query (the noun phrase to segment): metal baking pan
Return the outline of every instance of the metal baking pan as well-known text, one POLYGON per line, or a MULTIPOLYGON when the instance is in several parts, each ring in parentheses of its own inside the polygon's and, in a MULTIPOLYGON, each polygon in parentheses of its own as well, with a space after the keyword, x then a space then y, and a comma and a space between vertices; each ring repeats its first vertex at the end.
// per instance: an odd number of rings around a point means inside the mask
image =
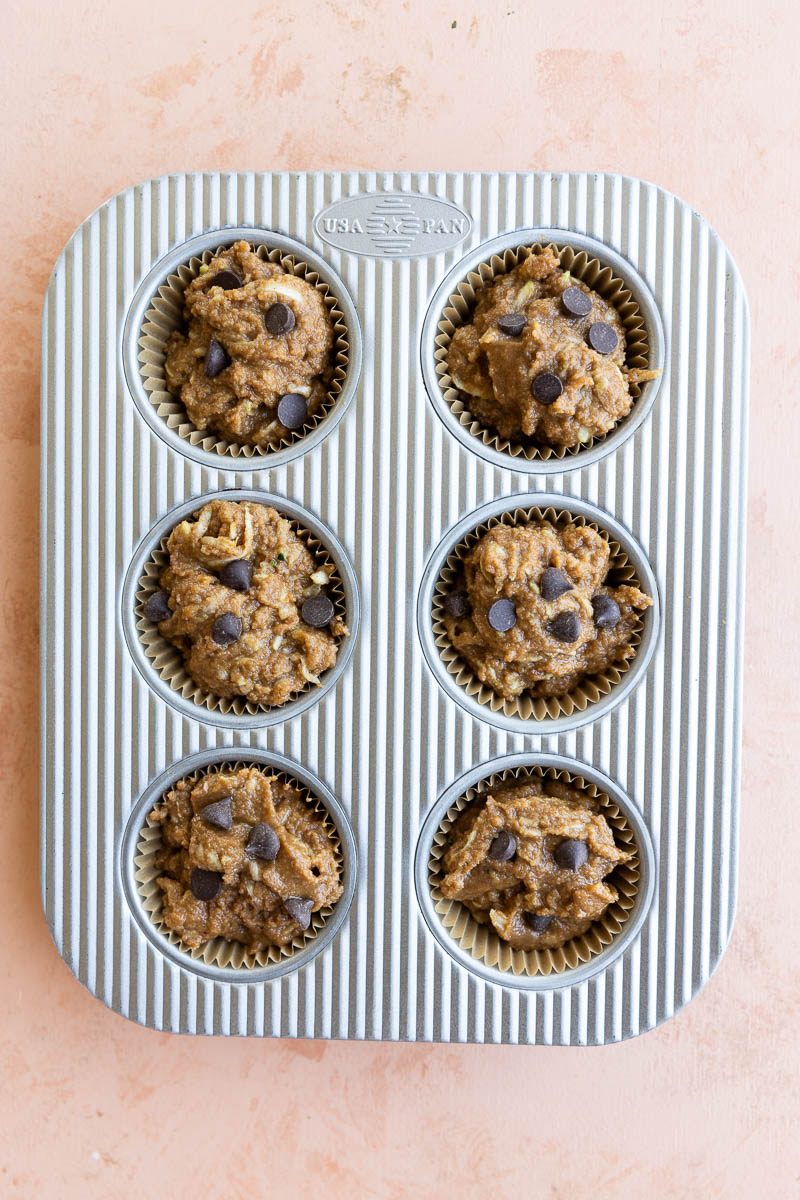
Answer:
POLYGON ((179 1032, 392 1040, 602 1044, 650 1030, 687 1004, 709 978, 730 938, 736 895, 749 324, 742 282, 725 246, 698 213, 655 185, 614 174, 387 173, 187 174, 147 181, 111 198, 78 228, 55 265, 44 304, 42 343, 42 708, 41 875, 44 911, 58 950, 79 980, 113 1010, 156 1029, 179 1032), (429 666, 431 647, 417 620, 436 548, 452 542, 458 526, 483 507, 513 507, 534 493, 606 513, 652 571, 661 610, 646 649, 651 659, 622 694, 577 726, 504 727, 452 694, 429 666), (169 514, 206 494, 234 488, 268 493, 330 530, 354 573, 350 594, 361 609, 361 629, 350 659, 325 694, 276 723, 219 722, 175 704, 139 662, 124 600, 126 576, 169 514), (488 453, 455 428, 438 391, 431 360, 439 302, 454 277, 497 247, 514 246, 555 230, 563 243, 598 245, 648 298, 664 369, 659 388, 622 431, 573 459, 521 462, 488 453), (329 426, 298 452, 241 460, 198 452, 160 426, 136 380, 137 314, 192 238, 223 244, 238 227, 252 239, 302 255, 341 288, 358 353, 329 426), (341 813, 350 904, 317 950, 280 975, 216 971, 158 943, 132 894, 130 857, 136 822, 162 778, 191 763, 248 758, 296 764, 341 813), (425 888, 425 843, 455 789, 492 773, 498 762, 565 763, 611 789, 647 848, 642 895, 622 942, 574 973, 514 980, 476 968, 441 931, 425 888))

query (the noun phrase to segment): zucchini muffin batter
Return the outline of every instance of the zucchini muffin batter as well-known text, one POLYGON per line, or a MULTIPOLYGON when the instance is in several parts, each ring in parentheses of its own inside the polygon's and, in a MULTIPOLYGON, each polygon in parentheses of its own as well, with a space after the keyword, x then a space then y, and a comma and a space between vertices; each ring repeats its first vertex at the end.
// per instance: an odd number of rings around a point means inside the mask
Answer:
POLYGON ((612 554, 607 540, 591 527, 572 524, 557 527, 544 520, 510 526, 499 524, 487 531, 463 558, 463 578, 444 599, 444 622, 449 640, 480 680, 508 701, 527 693, 534 698, 568 694, 585 678, 631 658, 636 650, 630 642, 639 624, 641 611, 653 604, 650 598, 633 585, 610 586, 605 583, 612 554))
POLYGON ((285 517, 270 507, 248 501, 212 500, 194 518, 183 520, 168 538, 169 562, 160 575, 161 590, 148 597, 143 616, 157 623, 160 634, 180 649, 189 675, 201 689, 218 697, 239 697, 263 707, 283 704, 335 664, 339 642, 348 632, 327 592, 333 567, 319 564, 285 517))
POLYGON ((150 813, 150 819, 161 825, 162 843, 154 864, 164 873, 157 880, 163 894, 162 920, 189 948, 196 948, 216 936, 244 944, 251 953, 288 944, 311 926, 311 914, 335 903, 343 892, 331 837, 301 790, 266 771, 249 767, 179 781, 150 813))
POLYGON ((331 356, 334 338, 333 323, 320 292, 308 282, 284 271, 282 267, 259 258, 243 240, 217 255, 185 289, 186 333, 174 331, 168 342, 165 369, 168 389, 180 398, 192 423, 200 430, 211 430, 228 441, 260 447, 276 444, 315 417, 327 397, 333 375, 331 356))
POLYGON ((619 896, 615 888, 603 880, 618 866, 632 858, 632 853, 620 849, 597 801, 559 781, 503 784, 461 814, 453 826, 450 844, 443 857, 444 876, 439 885, 442 896, 463 903, 480 924, 490 924, 496 933, 515 949, 529 950, 559 947, 585 932, 619 896))
POLYGON ((614 306, 562 268, 553 246, 527 256, 517 267, 475 291, 477 298, 471 321, 454 331, 447 357, 447 369, 455 387, 466 395, 466 404, 478 420, 511 441, 574 448, 605 434, 632 409, 633 399, 629 385, 655 378, 658 372, 626 368, 626 332, 614 306))

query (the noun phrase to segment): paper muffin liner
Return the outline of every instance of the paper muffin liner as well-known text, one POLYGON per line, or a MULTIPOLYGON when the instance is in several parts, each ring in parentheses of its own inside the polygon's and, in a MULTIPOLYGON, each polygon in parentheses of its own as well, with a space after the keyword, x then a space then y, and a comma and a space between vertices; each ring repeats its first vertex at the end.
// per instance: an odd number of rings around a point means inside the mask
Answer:
POLYGON ((614 801, 594 784, 566 770, 533 766, 512 768, 493 774, 467 791, 449 807, 432 841, 428 869, 428 879, 435 910, 448 934, 472 957, 488 966, 517 975, 548 975, 570 969, 586 962, 607 947, 621 932, 635 904, 640 881, 639 848, 624 813, 614 801), (627 863, 617 865, 605 880, 618 891, 618 898, 585 933, 571 939, 561 947, 525 951, 513 948, 496 934, 490 925, 481 924, 462 902, 445 898, 438 889, 444 873, 442 860, 448 846, 453 825, 463 811, 502 783, 557 780, 581 792, 596 801, 614 833, 615 841, 620 848, 634 853, 627 863))
MULTIPOLYGON (((162 909, 163 895, 157 881, 165 872, 155 867, 155 856, 162 846, 161 826, 152 820, 148 812, 140 832, 134 857, 134 876, 144 910, 156 929, 175 947, 189 956, 210 966, 247 970, 283 961, 307 946, 321 933, 335 906, 326 906, 312 914, 310 928, 295 938, 290 945, 269 947, 256 953, 249 952, 243 944, 217 936, 196 948, 186 946, 175 932, 169 929, 164 922, 162 909)), ((323 827, 332 844, 341 882, 344 861, 338 831, 323 801, 307 787, 289 774, 272 768, 263 763, 245 760, 233 760, 215 764, 212 768, 201 770, 182 778, 194 784, 206 776, 253 767, 296 788, 322 819, 323 827)), ((159 799, 163 799, 181 781, 175 781, 159 799)))
POLYGON ((321 294, 332 320, 334 341, 331 353, 332 377, 326 398, 313 417, 309 417, 301 429, 292 431, 267 445, 255 446, 224 440, 211 430, 199 430, 190 420, 181 399, 169 391, 164 373, 169 336, 183 325, 184 295, 186 288, 200 273, 200 267, 231 246, 223 242, 213 250, 205 250, 201 256, 194 256, 167 277, 157 290, 145 312, 138 340, 138 358, 143 386, 152 405, 165 424, 192 445, 224 456, 249 458, 265 456, 295 444, 320 424, 329 414, 342 390, 348 367, 350 346, 348 330, 343 312, 328 284, 314 268, 292 254, 260 244, 251 244, 251 248, 262 260, 278 264, 288 273, 305 280, 321 294))
MULTIPOLYGON (((309 681, 281 705, 257 705, 241 697, 220 697, 201 688, 187 672, 181 650, 161 634, 157 625, 145 617, 144 608, 150 596, 161 588, 160 577, 169 560, 168 544, 171 530, 162 539, 145 563, 135 595, 135 626, 146 655, 156 673, 182 698, 209 710, 241 716, 276 711, 291 704, 298 698, 320 686, 309 681)), ((277 511, 287 520, 292 530, 303 542, 314 557, 316 565, 329 572, 329 584, 325 591, 333 603, 335 615, 348 625, 347 605, 342 579, 335 562, 325 546, 298 521, 277 511)), ((352 632, 334 639, 339 655, 344 640, 352 632)))
MULTIPOLYGON (((464 691, 495 712, 502 712, 505 716, 540 721, 580 712, 613 690, 635 661, 635 653, 627 660, 608 667, 605 671, 586 677, 570 692, 557 696, 535 698, 525 693, 514 700, 507 700, 481 681, 449 640, 445 623, 444 600, 455 584, 464 557, 487 531, 499 524, 510 526, 545 520, 558 527, 568 524, 588 526, 600 534, 611 548, 611 558, 606 580, 614 586, 626 585, 641 586, 624 549, 597 523, 563 509, 531 507, 511 509, 477 526, 451 550, 433 589, 432 618, 435 644, 447 671, 464 691)), ((636 650, 640 644, 644 625, 640 614, 629 643, 636 650)))
MULTIPOLYGON (((554 446, 511 441, 480 422, 471 411, 467 394, 457 388, 447 370, 447 357, 451 340, 456 329, 469 321, 476 302, 476 291, 517 266, 530 255, 552 246, 558 254, 562 268, 601 296, 616 309, 626 334, 625 364, 628 368, 649 369, 650 343, 647 326, 638 304, 626 283, 607 266, 584 250, 576 250, 568 244, 536 242, 506 249, 502 254, 495 254, 469 272, 446 301, 437 325, 435 341, 435 373, 445 401, 462 426, 485 445, 510 456, 543 461, 573 457, 604 441, 627 417, 622 418, 602 437, 592 437, 577 446, 554 446)), ((641 395, 641 385, 629 383, 634 408, 641 395)))

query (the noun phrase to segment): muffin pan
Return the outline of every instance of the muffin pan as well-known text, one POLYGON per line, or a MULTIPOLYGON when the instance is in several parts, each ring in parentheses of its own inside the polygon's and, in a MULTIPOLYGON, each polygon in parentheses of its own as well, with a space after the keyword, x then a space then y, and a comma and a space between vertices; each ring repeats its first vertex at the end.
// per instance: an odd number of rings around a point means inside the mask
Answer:
POLYGON ((685 204, 653 185, 621 176, 579 174, 180 174, 140 184, 112 198, 80 226, 55 265, 44 305, 42 345, 42 731, 41 870, 43 905, 57 948, 77 977, 112 1009, 155 1029, 192 1033, 586 1045, 616 1041, 652 1028, 682 1008, 708 979, 728 942, 736 903, 748 336, 747 303, 736 268, 716 234, 685 204), (650 362, 664 368, 657 385, 645 384, 629 419, 588 449, 562 457, 510 456, 471 433, 446 402, 437 371, 437 331, 447 301, 470 272, 508 249, 550 241, 588 253, 626 283, 644 318, 650 362), (648 611, 634 662, 610 691, 569 719, 510 720, 467 697, 441 663, 430 618, 436 580, 451 549, 468 531, 497 513, 521 507, 565 509, 597 523, 621 546, 657 607, 648 611), (351 632, 323 686, 272 712, 222 713, 181 696, 154 668, 136 625, 136 597, 149 559, 175 521, 219 493, 271 502, 323 544, 336 566, 351 632), (267 455, 222 454, 172 427, 146 390, 140 360, 143 321, 160 286, 184 264, 240 237, 303 265, 331 289, 348 335, 337 395, 325 417, 306 435, 267 455), (443 925, 430 881, 431 845, 447 810, 471 787, 502 770, 568 771, 610 797, 637 843, 637 874, 620 927, 595 953, 548 972, 502 971, 460 946, 443 925), (179 776, 230 761, 262 762, 293 776, 322 801, 339 833, 345 894, 306 944, 261 966, 225 965, 188 953, 160 932, 141 892, 142 830, 152 802, 179 776))

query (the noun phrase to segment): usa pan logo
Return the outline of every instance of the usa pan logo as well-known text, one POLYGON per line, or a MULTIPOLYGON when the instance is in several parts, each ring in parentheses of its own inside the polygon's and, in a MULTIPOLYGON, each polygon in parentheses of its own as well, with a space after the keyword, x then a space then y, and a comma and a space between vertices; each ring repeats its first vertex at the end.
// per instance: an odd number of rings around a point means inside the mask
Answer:
POLYGON ((397 258, 432 255, 457 246, 469 235, 473 222, 465 211, 448 201, 419 193, 388 192, 342 198, 317 214, 314 223, 315 232, 326 242, 337 249, 365 256, 397 258))

